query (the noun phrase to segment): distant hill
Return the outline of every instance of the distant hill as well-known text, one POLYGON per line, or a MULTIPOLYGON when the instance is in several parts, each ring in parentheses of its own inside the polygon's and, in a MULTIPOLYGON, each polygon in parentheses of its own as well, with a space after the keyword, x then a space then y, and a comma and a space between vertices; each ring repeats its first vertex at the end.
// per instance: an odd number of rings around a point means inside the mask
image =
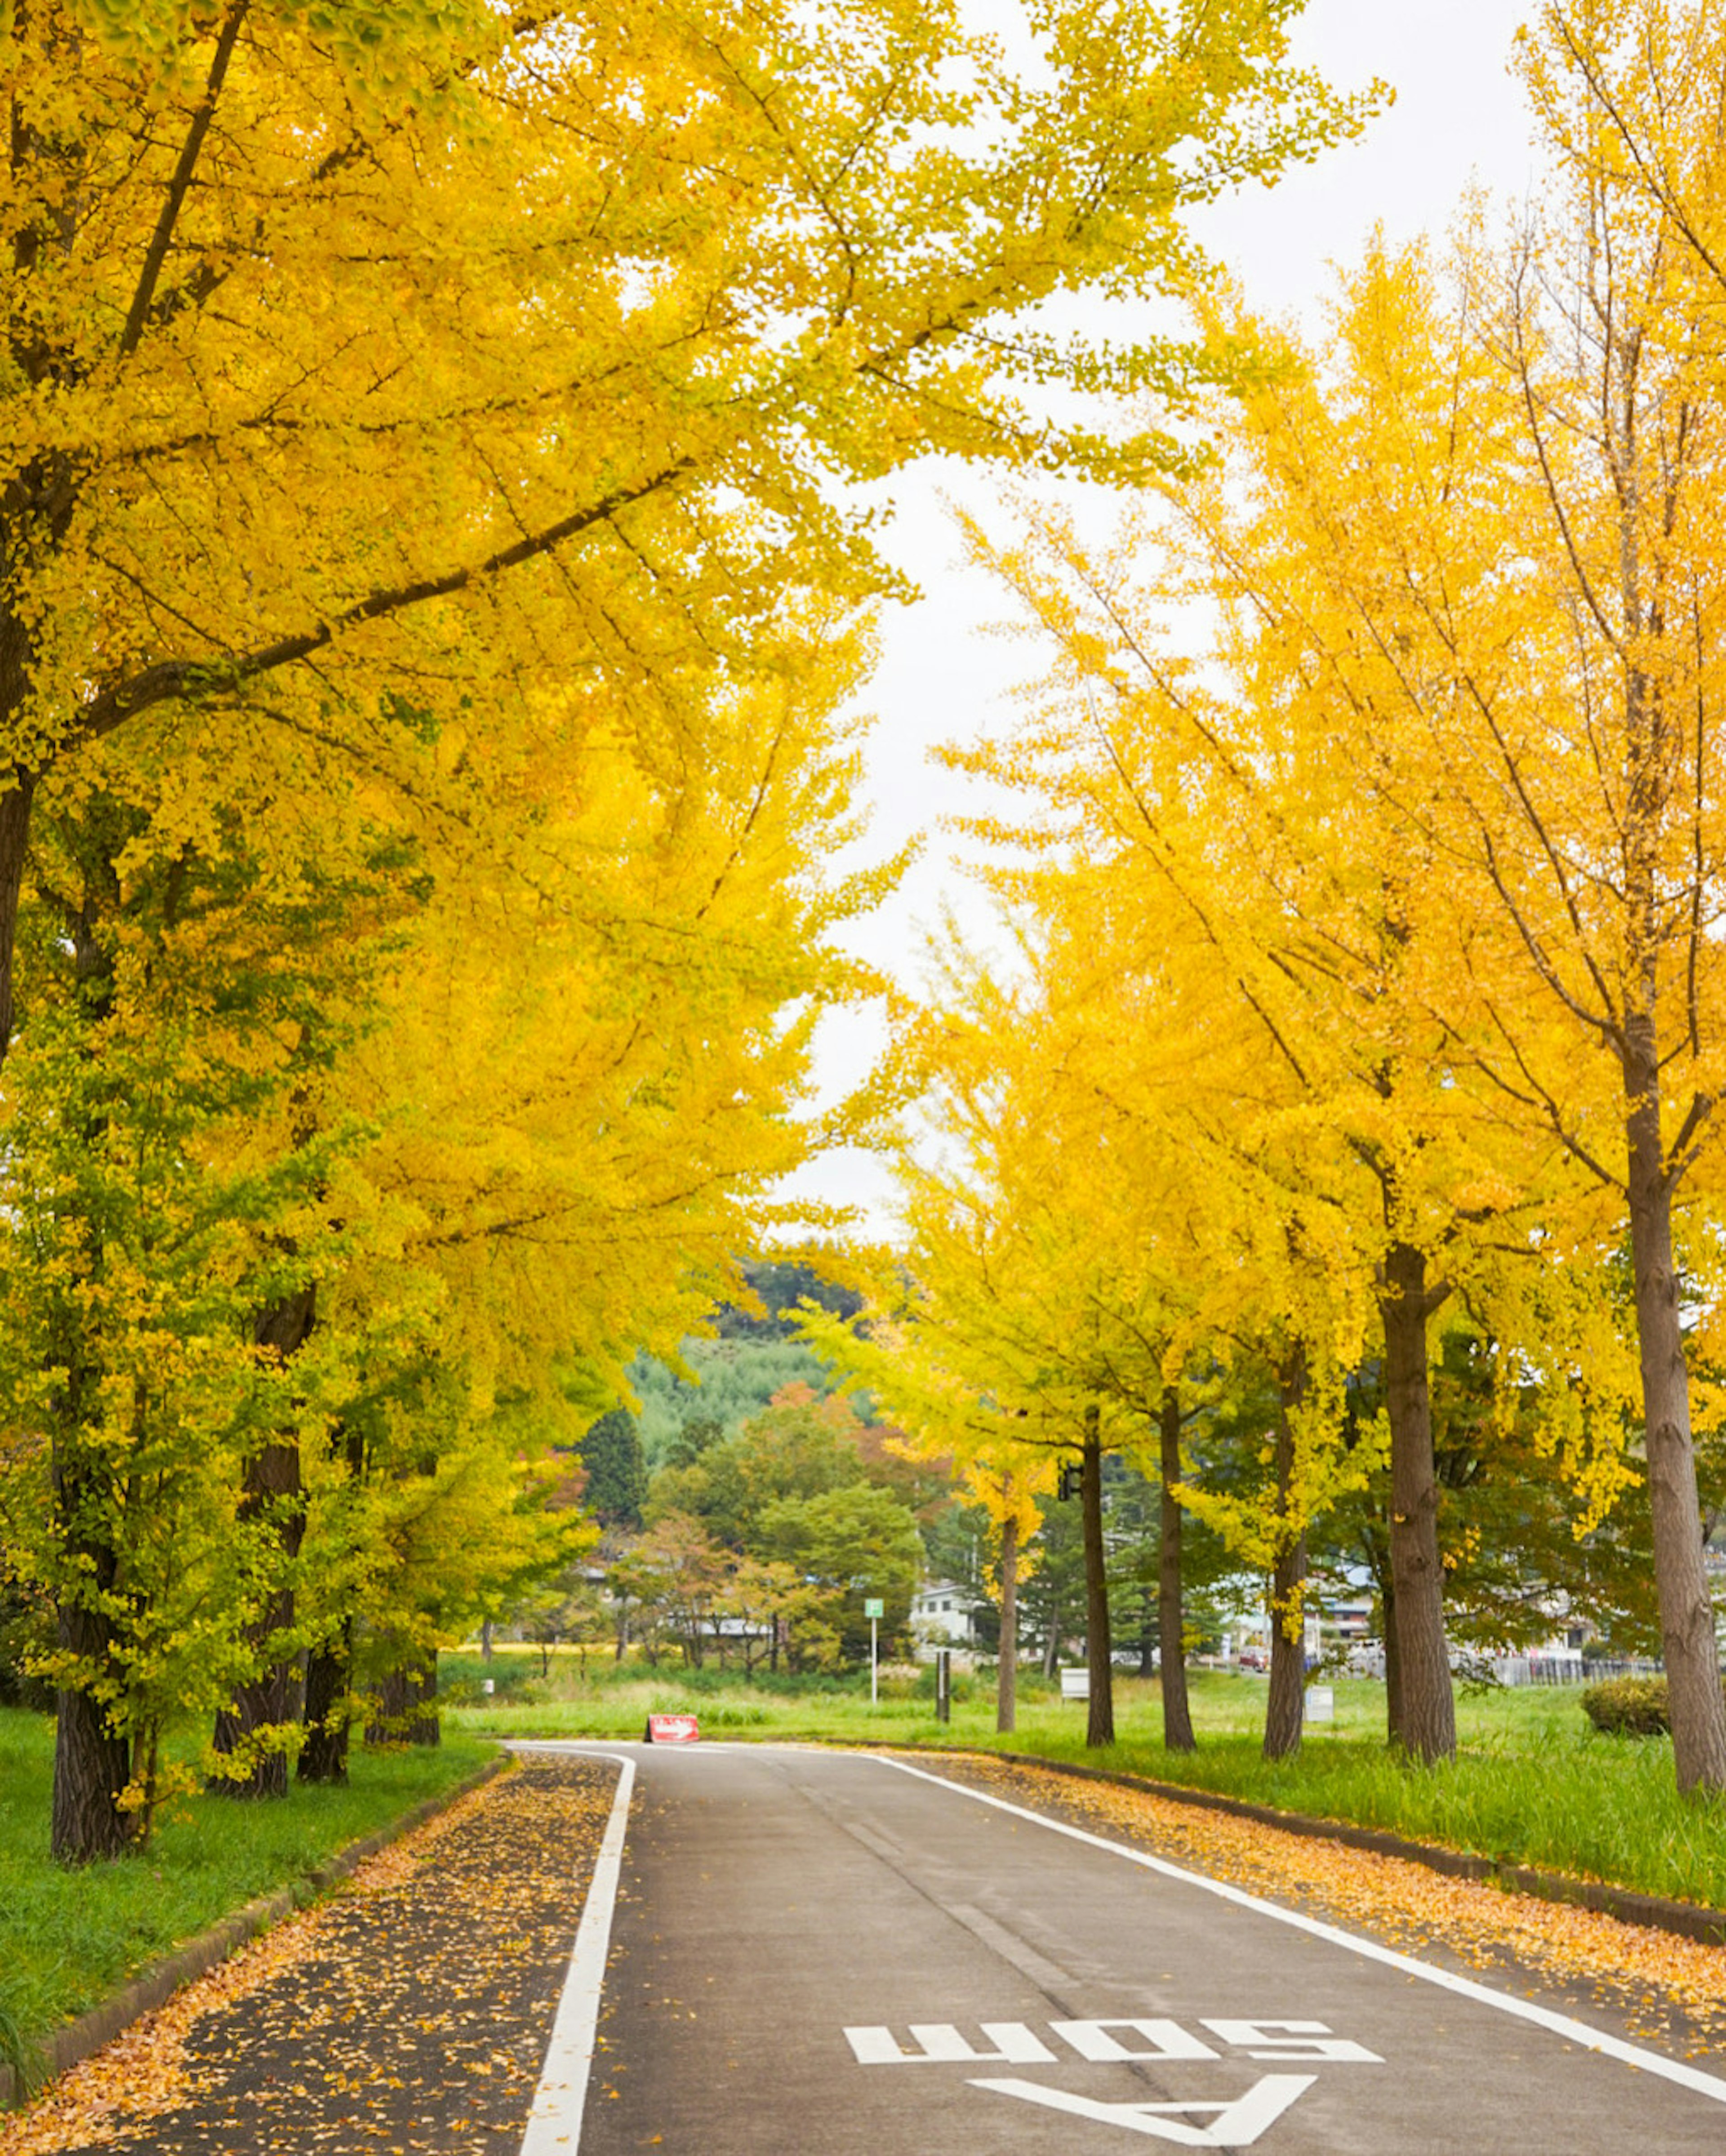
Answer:
MULTIPOLYGON (((629 1380, 642 1404, 639 1419, 642 1446, 650 1469, 662 1466, 671 1441, 687 1422, 711 1419, 730 1434, 758 1414, 786 1386, 803 1383, 823 1398, 836 1389, 833 1374, 796 1336, 795 1306, 804 1297, 844 1317, 854 1317, 863 1306, 860 1296, 821 1279, 810 1265, 799 1260, 750 1260, 741 1270, 766 1313, 758 1317, 734 1304, 720 1305, 715 1317, 716 1337, 692 1337, 682 1342, 682 1357, 701 1381, 692 1386, 653 1358, 639 1355, 629 1368, 629 1380)), ((859 1412, 868 1420, 868 1403, 859 1395, 859 1412)))
POLYGON ((721 1304, 716 1315, 716 1331, 722 1340, 795 1340, 797 1330, 795 1312, 799 1302, 807 1299, 844 1319, 855 1316, 864 1306, 861 1295, 823 1279, 812 1265, 799 1260, 749 1260, 741 1267, 747 1284, 763 1306, 767 1315, 757 1317, 733 1303, 721 1304))

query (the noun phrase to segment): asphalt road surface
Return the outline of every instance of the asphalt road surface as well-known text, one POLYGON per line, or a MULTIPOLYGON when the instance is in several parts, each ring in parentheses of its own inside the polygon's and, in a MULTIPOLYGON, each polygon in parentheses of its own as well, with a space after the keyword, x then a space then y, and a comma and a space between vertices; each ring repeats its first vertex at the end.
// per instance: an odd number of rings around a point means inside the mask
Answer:
MULTIPOLYGON (((592 1989, 604 1983, 579 2130, 579 2156, 1103 2156, 1138 2147, 1251 2148, 1282 2156, 1403 2156, 1403 2152, 1518 2152, 1516 2156, 1720 2156, 1726 2145, 1726 2057, 1684 2061, 1636 2048, 1602 2014, 1580 2023, 1570 2002, 1500 1991, 1286 1912, 882 1758, 704 1743, 691 1748, 570 1747, 635 1761, 609 1942, 594 1907, 584 1929, 592 1989)), ((547 2073, 568 2077, 572 1976, 547 2073)), ((527 2156, 571 2145, 554 2117, 528 2128, 527 2156)))

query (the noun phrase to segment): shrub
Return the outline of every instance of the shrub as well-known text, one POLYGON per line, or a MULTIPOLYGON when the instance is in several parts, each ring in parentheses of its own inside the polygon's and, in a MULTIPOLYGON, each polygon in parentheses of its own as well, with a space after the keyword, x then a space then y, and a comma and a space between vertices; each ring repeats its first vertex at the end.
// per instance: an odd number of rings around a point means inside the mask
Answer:
POLYGON ((1670 1723, 1667 1678, 1663 1676, 1623 1676, 1602 1681, 1585 1688, 1580 1701, 1582 1710, 1596 1728, 1608 1734, 1641 1737, 1669 1733, 1670 1723))
MULTIPOLYGON (((21 1706, 39 1710, 52 1709, 54 1691, 32 1671, 35 1659, 51 1651, 54 1643, 54 1610, 49 1599, 39 1589, 27 1585, 10 1570, 3 1548, 0 1548, 0 1706, 21 1706)), ((4 2011, 0 2010, 0 2060, 7 2059, 4 2011)))

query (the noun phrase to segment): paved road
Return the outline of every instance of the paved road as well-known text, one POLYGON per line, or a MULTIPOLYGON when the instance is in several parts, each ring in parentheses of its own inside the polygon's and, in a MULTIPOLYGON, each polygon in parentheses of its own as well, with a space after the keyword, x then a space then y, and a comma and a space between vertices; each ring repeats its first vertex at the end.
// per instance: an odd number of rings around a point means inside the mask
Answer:
POLYGON ((1421 1976, 1393 1954, 1369 1958, 1315 1924, 1283 1922, 1244 1895, 1148 1868, 1086 1837, 1066 1835, 934 1779, 866 1756, 706 1744, 685 1749, 628 1748, 638 1768, 579 2156, 1100 2156, 1138 2147, 1261 2148, 1270 2156, 1372 2156, 1514 2151, 1520 2156, 1720 2155, 1726 2136, 1726 2057, 1696 2061, 1718 2095, 1585 2046, 1554 2027, 1421 1976))

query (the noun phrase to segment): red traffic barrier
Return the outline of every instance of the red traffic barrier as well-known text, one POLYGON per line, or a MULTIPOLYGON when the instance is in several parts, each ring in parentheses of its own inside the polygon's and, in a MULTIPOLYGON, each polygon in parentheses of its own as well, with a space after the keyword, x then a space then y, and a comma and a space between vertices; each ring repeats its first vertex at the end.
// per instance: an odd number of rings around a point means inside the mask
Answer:
POLYGON ((698 1718, 692 1715, 649 1715, 643 1741, 650 1743, 691 1743, 699 1741, 698 1718))

